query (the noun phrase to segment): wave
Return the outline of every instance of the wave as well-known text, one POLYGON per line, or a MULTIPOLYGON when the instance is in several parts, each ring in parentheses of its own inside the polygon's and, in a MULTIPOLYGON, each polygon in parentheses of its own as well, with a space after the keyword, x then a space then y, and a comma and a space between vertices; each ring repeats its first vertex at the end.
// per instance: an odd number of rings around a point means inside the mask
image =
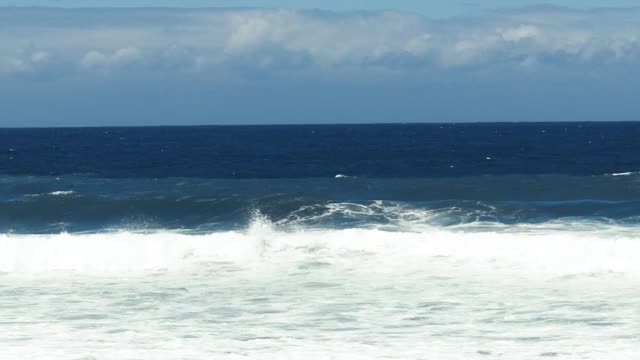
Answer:
POLYGON ((71 190, 62 190, 64 191, 57 190, 59 191, 54 191, 49 193, 48 195, 55 196, 64 196, 71 195, 75 194, 75 191, 71 190))
MULTIPOLYGON (((251 212, 256 208, 280 226, 300 225, 327 228, 370 228, 391 227, 395 230, 419 225, 450 226, 480 222, 492 222, 511 225, 524 223, 533 224, 570 218, 582 218, 590 221, 611 222, 626 224, 640 223, 640 200, 631 197, 627 200, 607 199, 584 199, 553 201, 489 201, 467 200, 403 201, 387 200, 327 199, 311 194, 294 194, 278 193, 262 196, 248 196, 221 194, 202 195, 194 194, 141 193, 125 196, 116 192, 109 195, 99 195, 77 190, 73 193, 58 191, 42 196, 24 195, 17 198, 0 199, 0 233, 23 233, 96 232, 111 229, 187 229, 203 231, 241 230, 250 222, 251 212)), ((239 184, 234 184, 234 189, 239 188, 239 184)))
POLYGON ((205 234, 189 234, 172 231, 159 231, 142 233, 122 231, 87 234, 21 235, 0 234, 0 273, 49 273, 54 272, 95 273, 167 271, 180 271, 219 264, 233 264, 239 266, 253 266, 268 264, 298 268, 302 266, 336 266, 346 270, 381 271, 390 273, 426 270, 435 265, 477 272, 518 272, 530 274, 571 275, 581 274, 618 273, 640 277, 640 264, 637 260, 640 244, 637 228, 614 225, 594 227, 583 223, 556 223, 489 228, 442 228, 429 226, 401 231, 387 231, 379 229, 281 229, 263 217, 258 217, 245 230, 217 232, 205 234))

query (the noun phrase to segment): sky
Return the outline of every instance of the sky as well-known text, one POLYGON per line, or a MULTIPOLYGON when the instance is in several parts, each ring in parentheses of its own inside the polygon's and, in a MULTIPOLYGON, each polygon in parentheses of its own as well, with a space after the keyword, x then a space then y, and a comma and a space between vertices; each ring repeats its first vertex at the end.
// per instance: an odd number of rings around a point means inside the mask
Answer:
POLYGON ((320 1, 266 0, 258 1, 40 0, 0 1, 0 127, 339 123, 546 121, 619 121, 640 120, 640 102, 636 100, 640 75, 640 9, 638 1, 567 0, 544 4, 523 0, 451 1, 320 1))
POLYGON ((206 8, 217 7, 287 8, 294 9, 322 9, 334 11, 343 11, 366 10, 372 11, 383 10, 397 10, 417 13, 421 15, 433 18, 445 18, 455 16, 468 15, 496 9, 513 8, 549 4, 556 6, 573 8, 581 10, 608 7, 629 7, 640 6, 640 2, 636 0, 556 0, 552 1, 520 0, 0 0, 0 6, 29 6, 52 7, 178 7, 187 8, 202 7, 206 8))

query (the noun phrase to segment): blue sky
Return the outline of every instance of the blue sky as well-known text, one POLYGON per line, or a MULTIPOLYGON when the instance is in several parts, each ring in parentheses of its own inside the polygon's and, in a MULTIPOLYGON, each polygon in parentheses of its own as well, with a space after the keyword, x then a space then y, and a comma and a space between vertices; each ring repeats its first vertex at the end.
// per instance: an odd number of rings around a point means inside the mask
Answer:
POLYGON ((364 10, 381 10, 392 9, 415 12, 425 16, 439 18, 473 14, 484 11, 505 8, 516 8, 544 4, 577 9, 589 9, 605 7, 627 7, 640 6, 639 0, 559 0, 549 1, 523 0, 0 0, 0 6, 47 6, 70 7, 267 7, 309 9, 324 9, 336 11, 364 10))
POLYGON ((640 8, 631 8, 635 1, 566 0, 543 6, 530 1, 382 1, 214 1, 184 1, 0 0, 0 90, 1 108, 0 127, 135 125, 411 122, 516 121, 583 121, 640 120, 640 106, 636 96, 640 72, 640 8), (154 9, 122 9, 150 5, 166 7, 154 9))

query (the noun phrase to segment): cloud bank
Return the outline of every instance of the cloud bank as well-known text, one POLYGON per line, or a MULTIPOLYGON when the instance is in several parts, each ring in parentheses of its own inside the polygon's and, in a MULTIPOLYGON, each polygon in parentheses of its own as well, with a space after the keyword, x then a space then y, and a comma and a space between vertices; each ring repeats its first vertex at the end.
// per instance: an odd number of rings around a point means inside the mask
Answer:
POLYGON ((582 120, 636 120, 639 111, 633 88, 640 76, 640 8, 581 11, 550 7, 536 7, 516 10, 497 11, 478 16, 434 20, 410 13, 389 11, 344 13, 282 9, 81 9, 0 8, 0 96, 7 100, 8 116, 0 120, 0 126, 197 123, 457 121, 582 120))
POLYGON ((186 10, 154 9, 112 10, 6 9, 0 10, 4 24, 0 37, 0 73, 4 76, 57 69, 66 73, 85 71, 118 71, 133 66, 151 71, 202 72, 209 70, 232 68, 259 71, 282 70, 299 70, 339 71, 347 69, 403 72, 438 71, 460 68, 519 70, 575 65, 637 64, 640 59, 640 9, 577 11, 555 8, 534 8, 516 11, 498 12, 479 17, 434 21, 410 13, 392 12, 334 13, 329 12, 284 10, 186 10))

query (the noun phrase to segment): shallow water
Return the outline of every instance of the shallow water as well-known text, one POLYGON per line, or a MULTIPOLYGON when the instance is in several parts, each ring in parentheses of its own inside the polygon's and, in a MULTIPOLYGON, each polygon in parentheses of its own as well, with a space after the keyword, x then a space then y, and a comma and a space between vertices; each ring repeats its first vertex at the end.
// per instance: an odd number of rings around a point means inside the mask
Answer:
POLYGON ((263 219, 256 219, 248 230, 194 236, 166 232, 44 236, 16 235, 2 238, 0 305, 0 347, 3 358, 79 358, 120 359, 124 358, 185 359, 213 358, 426 359, 487 359, 553 357, 565 359, 629 359, 640 354, 640 266, 635 259, 640 243, 634 233, 616 233, 613 228, 577 235, 569 231, 529 226, 513 232, 428 229, 414 233, 356 229, 323 231, 314 230, 280 231, 263 219))

